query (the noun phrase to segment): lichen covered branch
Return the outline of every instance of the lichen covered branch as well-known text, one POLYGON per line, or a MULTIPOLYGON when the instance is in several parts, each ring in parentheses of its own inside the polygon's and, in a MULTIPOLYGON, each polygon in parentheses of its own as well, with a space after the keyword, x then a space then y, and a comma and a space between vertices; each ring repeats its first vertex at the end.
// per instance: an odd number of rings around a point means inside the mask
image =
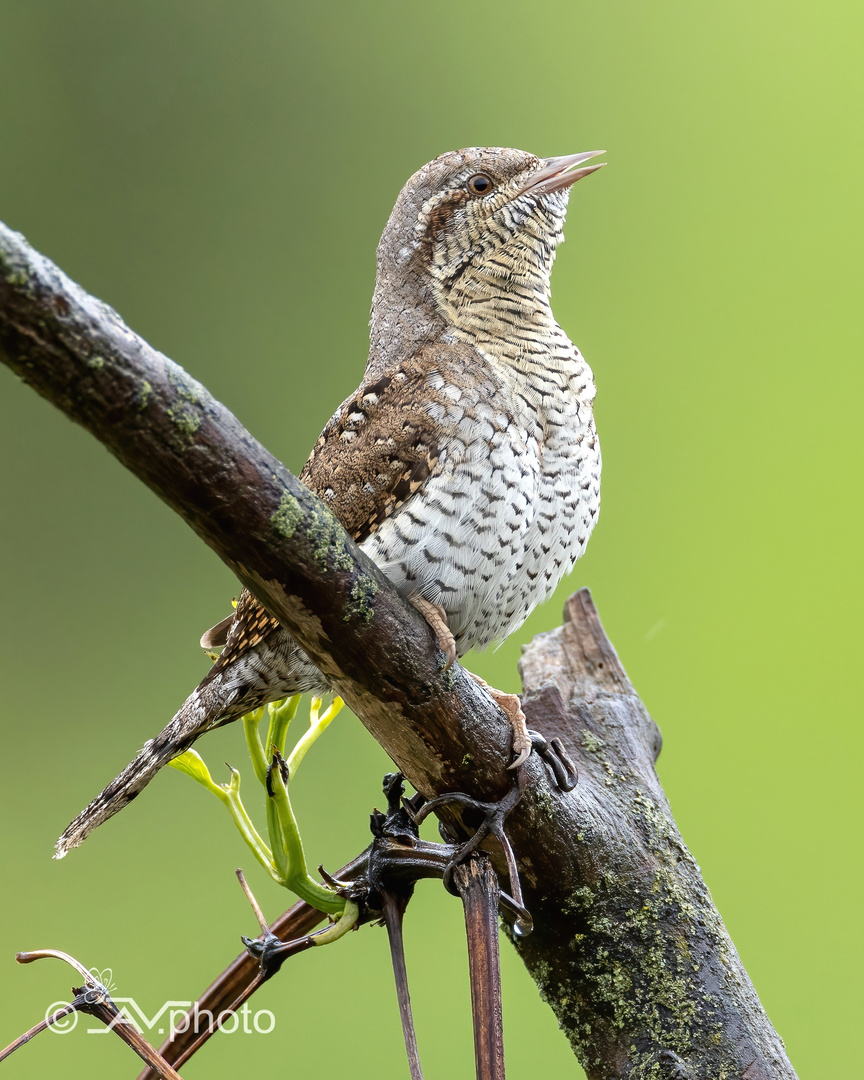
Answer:
MULTIPOLYGON (((459 789, 484 800, 501 796, 508 790, 509 724, 490 699, 457 665, 446 673, 429 625, 352 542, 330 512, 191 377, 129 330, 114 312, 81 290, 16 234, 0 225, 0 356, 22 379, 100 439, 127 467, 182 516, 298 641, 418 790, 428 798, 459 789)), ((780 1040, 769 1023, 692 858, 682 841, 653 767, 660 738, 603 632, 586 590, 569 601, 564 626, 533 641, 522 661, 528 724, 561 743, 579 765, 580 782, 571 793, 560 792, 535 754, 527 765, 526 795, 508 819, 507 832, 519 862, 526 903, 536 931, 515 944, 592 1080, 676 1077, 760 1080, 795 1077, 780 1040)), ((467 835, 453 809, 448 824, 467 835)))
POLYGON ((653 766, 660 747, 659 732, 631 684, 603 630, 587 589, 568 600, 563 627, 535 638, 522 655, 521 667, 529 725, 541 727, 547 737, 559 737, 579 767, 580 781, 571 797, 555 804, 556 833, 571 838, 566 853, 545 845, 531 853, 533 875, 523 880, 526 906, 534 913, 535 934, 513 941, 554 1012, 591 1080, 627 1077, 771 1080, 795 1077, 781 1040, 769 1022, 693 858, 682 839, 653 766))

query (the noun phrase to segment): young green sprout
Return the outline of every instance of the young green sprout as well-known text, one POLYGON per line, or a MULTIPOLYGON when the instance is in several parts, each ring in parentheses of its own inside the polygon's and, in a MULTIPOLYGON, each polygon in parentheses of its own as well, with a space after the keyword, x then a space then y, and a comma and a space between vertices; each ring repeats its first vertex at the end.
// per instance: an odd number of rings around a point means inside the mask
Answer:
POLYGON ((216 784, 200 754, 191 749, 171 761, 170 766, 190 776, 219 799, 228 809, 236 827, 258 861, 276 883, 290 890, 302 900, 331 917, 336 923, 322 934, 315 935, 317 945, 335 940, 354 926, 359 916, 357 905, 341 896, 328 885, 318 883, 309 875, 303 845, 287 789, 308 750, 343 708, 343 700, 337 697, 322 713, 322 698, 313 696, 310 705, 309 726, 286 759, 284 753, 289 725, 296 714, 300 699, 299 695, 261 707, 244 716, 242 722, 255 776, 265 791, 268 845, 253 824, 240 796, 240 773, 230 766, 230 778, 226 784, 216 784), (261 740, 260 727, 266 711, 269 717, 266 743, 261 740))

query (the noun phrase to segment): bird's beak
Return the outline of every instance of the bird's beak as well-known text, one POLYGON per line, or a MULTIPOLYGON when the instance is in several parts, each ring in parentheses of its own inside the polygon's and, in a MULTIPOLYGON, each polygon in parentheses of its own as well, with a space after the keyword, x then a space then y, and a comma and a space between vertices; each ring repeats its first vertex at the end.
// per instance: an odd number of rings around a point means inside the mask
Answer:
POLYGON ((530 176, 514 197, 518 197, 529 192, 533 194, 546 194, 568 187, 577 181, 603 167, 607 163, 601 163, 579 168, 582 163, 605 152, 606 151, 590 151, 570 155, 545 159, 541 168, 530 176))

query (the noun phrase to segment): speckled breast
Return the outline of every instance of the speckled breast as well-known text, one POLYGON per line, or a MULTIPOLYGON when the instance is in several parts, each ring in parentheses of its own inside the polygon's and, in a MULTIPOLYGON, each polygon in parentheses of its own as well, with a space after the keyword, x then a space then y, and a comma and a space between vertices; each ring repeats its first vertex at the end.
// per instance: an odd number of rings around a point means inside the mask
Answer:
POLYGON ((442 451, 438 466, 425 485, 422 498, 413 498, 361 545, 405 595, 418 594, 444 608, 460 654, 505 638, 522 624, 534 607, 551 593, 584 550, 599 509, 600 453, 591 408, 594 392, 590 369, 570 342, 549 362, 508 366, 478 350, 471 372, 440 370, 429 375, 430 413, 442 432, 442 451))

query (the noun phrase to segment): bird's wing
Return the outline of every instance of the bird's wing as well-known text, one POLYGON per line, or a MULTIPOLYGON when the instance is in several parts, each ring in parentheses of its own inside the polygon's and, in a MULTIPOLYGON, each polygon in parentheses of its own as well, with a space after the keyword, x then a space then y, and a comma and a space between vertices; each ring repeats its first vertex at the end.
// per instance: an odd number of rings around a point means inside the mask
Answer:
POLYGON ((416 361, 360 387, 337 411, 326 426, 300 474, 300 480, 328 505, 355 541, 361 543, 422 487, 435 468, 439 455, 439 430, 428 411, 429 391, 426 386, 429 369, 420 356, 416 361))
MULTIPOLYGON (((341 405, 325 427, 300 474, 300 480, 330 507, 350 536, 359 544, 377 530, 389 517, 419 491, 437 465, 440 449, 440 432, 427 407, 434 394, 428 386, 428 378, 440 356, 440 350, 424 349, 415 357, 388 374, 365 382, 341 405)), ((252 595, 244 589, 234 614, 205 633, 201 644, 225 646, 212 671, 221 670, 248 649, 258 644, 279 626, 252 595)))

